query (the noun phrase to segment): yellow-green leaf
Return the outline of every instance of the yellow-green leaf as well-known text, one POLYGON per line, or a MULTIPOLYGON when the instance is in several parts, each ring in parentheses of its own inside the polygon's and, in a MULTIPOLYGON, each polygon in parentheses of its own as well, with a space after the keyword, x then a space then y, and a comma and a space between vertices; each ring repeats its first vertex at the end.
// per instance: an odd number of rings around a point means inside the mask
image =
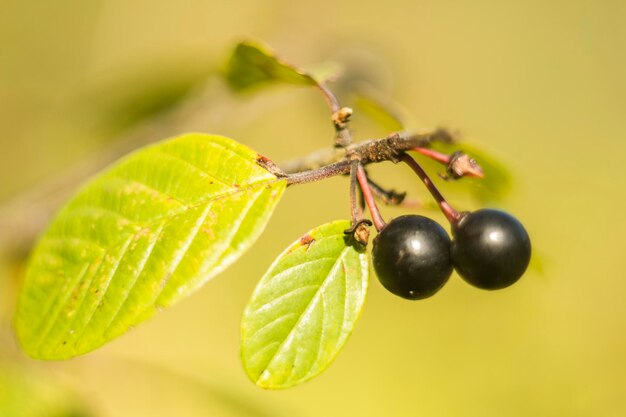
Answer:
POLYGON ((64 359, 93 350, 191 293, 231 263, 254 242, 264 228, 287 183, 257 163, 261 155, 228 138, 203 134, 186 134, 142 149, 126 157, 87 183, 59 213, 37 244, 29 262, 20 296, 16 322, 17 333, 24 350, 33 357, 45 359, 64 359))
POLYGON ((313 229, 298 240, 279 256, 258 284, 245 310, 242 322, 242 360, 248 376, 260 387, 273 389, 286 388, 308 380, 321 372, 331 363, 350 335, 364 303, 368 281, 368 260, 363 248, 346 237, 343 231, 351 226, 349 221, 336 221, 313 229))

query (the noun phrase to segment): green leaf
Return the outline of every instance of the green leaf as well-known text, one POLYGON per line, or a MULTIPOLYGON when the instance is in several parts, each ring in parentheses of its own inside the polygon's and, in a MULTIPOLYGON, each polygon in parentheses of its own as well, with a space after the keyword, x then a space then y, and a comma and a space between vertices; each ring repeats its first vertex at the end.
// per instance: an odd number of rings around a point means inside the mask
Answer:
POLYGON ((260 387, 273 389, 286 388, 308 380, 321 372, 330 364, 347 340, 361 311, 366 293, 368 280, 368 261, 363 247, 350 242, 343 231, 351 226, 349 221, 336 221, 311 230, 279 256, 258 284, 244 312, 242 323, 242 358, 247 374, 260 387))
POLYGON ((416 131, 424 126, 417 122, 413 117, 409 111, 396 102, 370 87, 360 86, 358 90, 354 95, 354 104, 356 108, 375 122, 388 132, 412 131, 416 131))
POLYGON ((305 70, 318 84, 321 84, 337 80, 341 76, 344 71, 343 67, 340 63, 333 61, 326 61, 324 62, 317 63, 311 66, 307 66, 305 70))
MULTIPOLYGON (((237 45, 227 64, 225 76, 231 88, 236 91, 243 91, 269 84, 279 82, 298 85, 315 86, 319 84, 312 75, 278 58, 267 46, 255 41, 244 41, 237 45)), ((325 75, 327 77, 327 70, 323 70, 325 75)))
POLYGON ((63 359, 87 352, 124 333, 129 329, 191 293, 231 263, 258 238, 287 184, 259 164, 266 166, 266 158, 228 138, 201 134, 187 134, 142 149, 126 157, 88 183, 61 211, 36 246, 29 263, 20 297, 16 323, 17 333, 24 350, 33 357, 44 359, 63 359))

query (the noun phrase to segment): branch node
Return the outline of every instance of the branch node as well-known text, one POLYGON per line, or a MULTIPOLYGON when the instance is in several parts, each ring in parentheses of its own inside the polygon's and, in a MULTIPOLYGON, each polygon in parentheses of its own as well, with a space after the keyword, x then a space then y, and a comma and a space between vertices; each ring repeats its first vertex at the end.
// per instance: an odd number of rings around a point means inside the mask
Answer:
POLYGON ((337 111, 333 113, 331 117, 336 130, 339 131, 347 128, 349 120, 352 115, 353 111, 350 107, 342 107, 337 111))
POLYGON ((453 178, 456 179, 466 176, 472 177, 483 178, 484 177, 484 173, 477 161, 461 151, 458 151, 451 154, 450 161, 447 167, 447 174, 453 178))

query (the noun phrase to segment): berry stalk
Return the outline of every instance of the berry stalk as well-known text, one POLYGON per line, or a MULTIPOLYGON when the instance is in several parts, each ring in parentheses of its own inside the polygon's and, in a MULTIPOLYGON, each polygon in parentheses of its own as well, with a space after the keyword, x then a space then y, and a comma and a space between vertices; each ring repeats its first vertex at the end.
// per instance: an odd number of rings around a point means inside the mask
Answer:
POLYGON ((410 167, 418 176, 420 178, 439 206, 441 210, 448 220, 452 225, 456 224, 461 218, 461 214, 452 207, 446 200, 423 169, 410 155, 403 153, 399 158, 410 167))
POLYGON ((355 226, 362 218, 363 214, 362 207, 358 204, 357 199, 357 173, 359 164, 358 160, 355 159, 351 161, 350 178, 350 202, 352 222, 352 226, 355 226))
POLYGON ((413 151, 417 152, 446 166, 446 174, 438 174, 444 179, 458 179, 462 177, 470 177, 483 178, 484 174, 483 170, 477 162, 477 161, 461 151, 457 151, 450 155, 439 152, 429 148, 415 147, 413 151))
POLYGON ((369 186, 367 175, 362 165, 360 162, 357 166, 356 176, 363 194, 364 199, 372 217, 372 220, 377 231, 381 231, 385 227, 386 223, 383 219, 377 206, 372 192, 369 186))

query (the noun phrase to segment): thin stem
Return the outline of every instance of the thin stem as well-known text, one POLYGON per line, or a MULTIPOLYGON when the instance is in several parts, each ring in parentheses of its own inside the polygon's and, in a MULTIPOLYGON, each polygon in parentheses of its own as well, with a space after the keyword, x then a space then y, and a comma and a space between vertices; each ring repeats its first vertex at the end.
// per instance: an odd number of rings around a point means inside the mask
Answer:
POLYGON ((335 176, 349 173, 350 169, 350 160, 343 160, 320 168, 287 175, 286 177, 287 181, 287 185, 301 184, 304 183, 313 182, 335 176))
POLYGON ((363 193, 363 196, 372 217, 373 222, 376 229, 380 232, 386 225, 375 202, 375 200, 368 183, 368 179, 362 164, 359 163, 357 167, 357 178, 361 189, 363 193))
POLYGON ((339 111, 341 107, 337 98, 333 92, 324 84, 322 83, 323 84, 318 84, 318 87, 326 99, 330 108, 332 113, 339 111))
POLYGON ((444 179, 457 179, 463 177, 469 177, 484 178, 484 173, 482 168, 477 162, 477 161, 461 151, 457 151, 450 155, 444 154, 428 148, 417 147, 412 149, 446 166, 446 174, 438 174, 444 179))
POLYGON ((406 196, 406 192, 399 193, 394 190, 385 189, 381 186, 372 180, 368 174, 368 183, 375 197, 379 198, 381 200, 386 204, 391 205, 400 205, 404 200, 406 196))
POLYGON ((352 225, 354 226, 361 220, 363 215, 362 210, 357 201, 357 173, 359 161, 355 159, 351 161, 350 174, 350 205, 351 209, 352 225))
POLYGON ((438 204, 441 210, 451 224, 455 224, 459 221, 461 217, 460 213, 453 208, 445 199, 436 187, 423 169, 412 157, 405 153, 401 156, 401 160, 407 164, 417 174, 438 204))
POLYGON ((358 169, 360 165, 359 161, 356 159, 352 159, 350 169, 350 200, 352 221, 349 229, 344 230, 344 233, 353 237, 355 241, 365 246, 367 245, 369 238, 369 227, 373 223, 368 219, 363 219, 363 208, 357 202, 357 197, 358 169))
POLYGON ((365 209, 365 205, 366 206, 364 197, 362 189, 359 186, 358 191, 358 198, 359 208, 361 211, 362 213, 365 209))
POLYGON ((432 159, 445 165, 449 164, 451 159, 449 155, 438 152, 432 149, 419 147, 415 147, 413 150, 426 156, 432 159))
POLYGON ((352 138, 348 126, 349 119, 352 113, 352 109, 346 107, 342 108, 335 94, 322 82, 318 87, 326 99, 331 111, 331 116, 336 133, 335 142, 335 147, 340 148, 345 148, 352 143, 352 138))

